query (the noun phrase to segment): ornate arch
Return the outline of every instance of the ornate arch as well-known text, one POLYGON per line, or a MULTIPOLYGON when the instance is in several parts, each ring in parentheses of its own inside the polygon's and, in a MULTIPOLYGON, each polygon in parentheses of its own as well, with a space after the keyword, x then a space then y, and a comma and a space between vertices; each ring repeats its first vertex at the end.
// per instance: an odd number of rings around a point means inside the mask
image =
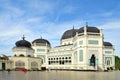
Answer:
POLYGON ((36 61, 32 61, 34 62, 31 62, 31 68, 38 68, 38 63, 36 61))
POLYGON ((15 53, 14 57, 18 56, 16 55, 15 53))
POLYGON ((24 57, 24 55, 22 54, 18 55, 21 57, 24 57))
POLYGON ((31 57, 31 55, 26 55, 29 57, 31 57))
POLYGON ((110 60, 107 60, 107 65, 110 65, 110 60))
POLYGON ((15 64, 16 67, 25 67, 25 63, 22 61, 16 61, 15 64))

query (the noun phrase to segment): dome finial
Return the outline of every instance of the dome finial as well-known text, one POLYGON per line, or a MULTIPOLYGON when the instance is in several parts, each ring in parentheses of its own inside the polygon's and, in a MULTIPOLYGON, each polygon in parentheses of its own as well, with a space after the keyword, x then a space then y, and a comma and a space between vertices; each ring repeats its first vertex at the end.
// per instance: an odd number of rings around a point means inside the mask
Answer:
POLYGON ((88 22, 86 22, 86 27, 88 27, 88 22))
POLYGON ((23 35, 22 39, 25 40, 25 36, 23 35))

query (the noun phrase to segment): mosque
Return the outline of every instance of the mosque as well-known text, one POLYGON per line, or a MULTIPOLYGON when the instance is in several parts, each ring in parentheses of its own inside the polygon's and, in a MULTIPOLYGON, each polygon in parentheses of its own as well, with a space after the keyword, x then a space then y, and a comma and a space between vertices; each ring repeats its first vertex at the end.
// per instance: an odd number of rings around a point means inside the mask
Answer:
POLYGON ((53 48, 52 48, 50 43, 48 40, 41 38, 35 39, 34 41, 30 42, 25 40, 25 37, 22 38, 22 40, 20 40, 15 43, 16 45, 16 46, 12 48, 13 53, 12 57, 10 57, 6 59, 0 59, 0 65, 2 65, 0 69, 10 69, 25 68, 31 70, 40 70, 45 69, 64 70, 105 70, 110 67, 115 68, 115 61, 114 46, 109 42, 104 41, 104 35, 102 31, 102 29, 99 29, 96 27, 86 25, 78 29, 73 29, 75 28, 65 31, 63 34, 60 41, 60 45, 53 48))

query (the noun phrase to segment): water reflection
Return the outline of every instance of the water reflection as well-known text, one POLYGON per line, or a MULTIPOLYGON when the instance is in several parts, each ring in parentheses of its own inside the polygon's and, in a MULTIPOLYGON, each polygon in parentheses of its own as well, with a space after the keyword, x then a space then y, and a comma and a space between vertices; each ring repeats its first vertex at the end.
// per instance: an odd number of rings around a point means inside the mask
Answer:
POLYGON ((43 71, 30 71, 26 73, 25 72, 11 71, 10 73, 6 71, 0 71, 0 80, 107 80, 105 79, 110 80, 119 80, 120 78, 120 73, 119 71, 109 72, 88 72, 72 71, 49 71, 51 72, 43 71))

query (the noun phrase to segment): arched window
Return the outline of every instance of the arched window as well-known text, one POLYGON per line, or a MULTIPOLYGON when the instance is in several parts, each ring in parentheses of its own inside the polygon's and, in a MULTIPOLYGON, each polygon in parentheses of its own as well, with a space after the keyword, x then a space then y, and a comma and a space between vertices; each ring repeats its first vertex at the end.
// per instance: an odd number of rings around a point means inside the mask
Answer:
POLYGON ((71 59, 71 57, 68 58, 71 59))
POLYGON ((64 58, 67 59, 67 57, 64 58))
POLYGON ((16 55, 15 53, 14 57, 18 56, 16 55))
POLYGON ((24 67, 25 65, 26 64, 22 61, 16 61, 15 64, 16 67, 24 67))
POLYGON ((28 57, 31 57, 31 55, 28 55, 28 57))
POLYGON ((31 63, 31 68, 38 68, 38 63, 34 61, 32 62, 31 63))
POLYGON ((21 57, 24 57, 24 55, 22 54, 18 55, 21 57))
POLYGON ((110 65, 110 60, 107 60, 107 65, 110 65))
POLYGON ((53 60, 53 58, 50 59, 53 60))
POLYGON ((50 60, 50 58, 47 59, 50 60))

